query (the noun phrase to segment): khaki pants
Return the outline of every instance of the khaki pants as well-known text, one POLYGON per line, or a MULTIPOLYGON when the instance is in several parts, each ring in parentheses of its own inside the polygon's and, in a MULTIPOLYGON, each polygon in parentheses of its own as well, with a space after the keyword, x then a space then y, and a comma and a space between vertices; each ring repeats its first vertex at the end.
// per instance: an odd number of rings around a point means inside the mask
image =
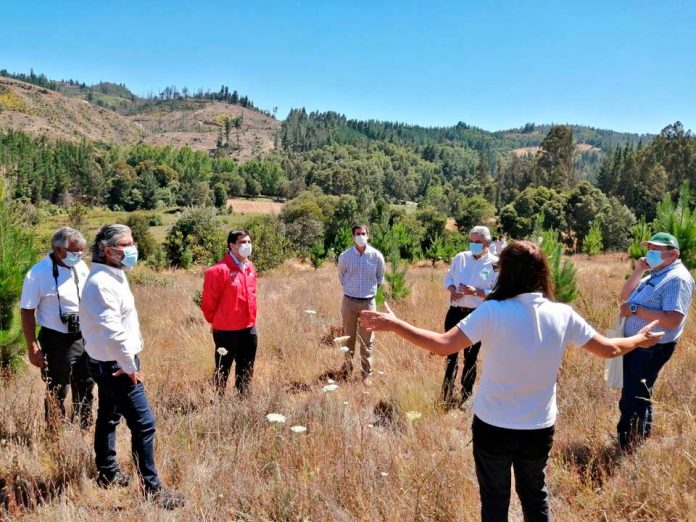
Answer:
POLYGON ((358 317, 361 310, 376 310, 375 300, 360 300, 354 299, 344 296, 341 307, 344 335, 351 336, 346 345, 349 350, 346 354, 346 360, 343 367, 350 373, 354 367, 352 361, 355 349, 356 336, 360 345, 360 353, 362 373, 363 377, 367 377, 371 373, 372 353, 372 349, 374 334, 365 330, 358 325, 358 317))

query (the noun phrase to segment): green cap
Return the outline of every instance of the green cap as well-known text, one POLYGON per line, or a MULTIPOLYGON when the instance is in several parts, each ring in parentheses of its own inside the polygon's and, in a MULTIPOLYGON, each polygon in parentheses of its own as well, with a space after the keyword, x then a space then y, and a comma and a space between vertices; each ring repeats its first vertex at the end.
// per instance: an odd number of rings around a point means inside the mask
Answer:
POLYGON ((643 245, 647 244, 651 244, 662 245, 679 249, 679 244, 676 238, 672 235, 668 233, 664 232, 660 232, 653 235, 649 240, 642 243, 643 245))

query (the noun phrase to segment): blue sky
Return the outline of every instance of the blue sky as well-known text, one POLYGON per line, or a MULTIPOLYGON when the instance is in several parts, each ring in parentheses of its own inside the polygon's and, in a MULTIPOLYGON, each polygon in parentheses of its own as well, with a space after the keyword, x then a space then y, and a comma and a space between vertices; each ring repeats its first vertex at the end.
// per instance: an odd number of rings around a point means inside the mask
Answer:
POLYGON ((270 110, 276 106, 282 119, 291 107, 305 107, 309 110, 334 110, 359 119, 375 118, 427 125, 450 125, 463 121, 493 131, 527 123, 577 123, 619 130, 654 133, 675 120, 696 131, 696 1, 543 1, 539 0, 381 1, 198 1, 153 0, 100 2, 5 0, 0 1, 0 68, 27 73, 30 67, 52 78, 73 78, 90 83, 106 80, 124 83, 138 94, 158 92, 165 86, 217 89, 223 83, 251 97, 257 106, 270 110))

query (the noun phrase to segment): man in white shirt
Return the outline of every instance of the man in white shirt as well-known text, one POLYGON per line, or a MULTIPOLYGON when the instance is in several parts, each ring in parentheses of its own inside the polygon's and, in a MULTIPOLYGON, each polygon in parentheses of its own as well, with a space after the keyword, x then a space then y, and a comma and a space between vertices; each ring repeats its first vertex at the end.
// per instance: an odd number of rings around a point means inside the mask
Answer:
POLYGON ((85 349, 89 356, 88 366, 90 374, 97 383, 99 400, 94 443, 98 473, 97 483, 104 488, 113 485, 126 486, 131 478, 121 472, 116 459, 116 429, 123 416, 131 432, 132 453, 140 476, 142 487, 147 497, 168 510, 183 506, 184 500, 180 494, 163 488, 155 467, 154 454, 155 418, 151 410, 140 374, 140 363, 138 355, 143 345, 135 303, 125 272, 131 270, 137 262, 138 254, 130 228, 124 225, 104 225, 97 234, 92 251, 92 268, 85 285, 80 307, 80 319, 85 340, 85 349))
POLYGON ((30 362, 42 370, 42 376, 47 385, 45 404, 46 421, 50 427, 55 427, 57 420, 66 416, 65 400, 70 387, 72 395, 72 419, 79 419, 81 428, 88 428, 92 421, 92 404, 94 383, 87 373, 87 358, 78 318, 79 301, 89 270, 82 258, 87 241, 80 232, 68 227, 62 227, 55 232, 51 239, 52 251, 29 270, 25 277, 20 304, 23 330, 30 362), (36 334, 37 321, 40 327, 38 338, 36 334))
MULTIPOLYGON (((450 305, 445 320, 445 331, 448 331, 466 317, 482 303, 487 295, 492 290, 497 278, 494 265, 499 259, 488 251, 491 238, 490 230, 484 226, 476 226, 469 232, 469 250, 457 254, 452 261, 443 284, 450 291, 450 305)), ((442 390, 442 400, 446 408, 456 407, 464 403, 471 395, 476 376, 476 361, 480 348, 480 342, 463 351, 464 365, 461 378, 462 393, 460 398, 455 397, 455 383, 458 369, 457 361, 458 353, 448 356, 442 390)))

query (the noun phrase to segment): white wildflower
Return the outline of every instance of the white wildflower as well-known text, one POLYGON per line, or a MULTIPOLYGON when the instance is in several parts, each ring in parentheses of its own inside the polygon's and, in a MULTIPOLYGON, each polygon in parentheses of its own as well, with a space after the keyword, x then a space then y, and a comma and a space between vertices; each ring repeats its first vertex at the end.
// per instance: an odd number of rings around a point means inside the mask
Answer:
POLYGON ((220 347, 216 350, 218 354, 222 356, 226 356, 229 353, 228 350, 223 347, 220 347))
POLYGON ((379 474, 383 477, 386 477, 390 474, 386 472, 382 472, 379 474))
POLYGON ((377 371, 377 374, 381 375, 385 375, 385 372, 383 371, 377 371))
POLYGON ((347 353, 351 350, 346 346, 342 346, 341 348, 340 346, 340 351, 346 353, 347 353))
POLYGON ((285 423, 287 418, 283 415, 278 413, 270 413, 266 415, 266 418, 269 422, 274 423, 285 423))
POLYGON ((646 384, 646 379, 644 378, 639 381, 643 384, 646 384))
POLYGON ((336 384, 326 384, 322 389, 323 392, 332 392, 338 389, 338 385, 336 384))
POLYGON ((348 341, 350 340, 350 336, 341 336, 333 339, 333 342, 338 346, 345 346, 348 341))
POLYGON ((406 412, 406 416, 410 421, 414 421, 420 418, 421 418, 422 414, 421 412, 412 410, 413 411, 408 411, 406 412))
POLYGON ((305 313, 309 315, 315 315, 318 313, 314 310, 306 309, 308 310, 304 310, 304 314, 305 313))
POLYGON ((334 384, 336 381, 330 378, 327 378, 327 383, 330 384, 334 384))
POLYGON ((294 433, 305 433, 307 430, 308 429, 304 426, 299 425, 295 425, 290 428, 294 433))

